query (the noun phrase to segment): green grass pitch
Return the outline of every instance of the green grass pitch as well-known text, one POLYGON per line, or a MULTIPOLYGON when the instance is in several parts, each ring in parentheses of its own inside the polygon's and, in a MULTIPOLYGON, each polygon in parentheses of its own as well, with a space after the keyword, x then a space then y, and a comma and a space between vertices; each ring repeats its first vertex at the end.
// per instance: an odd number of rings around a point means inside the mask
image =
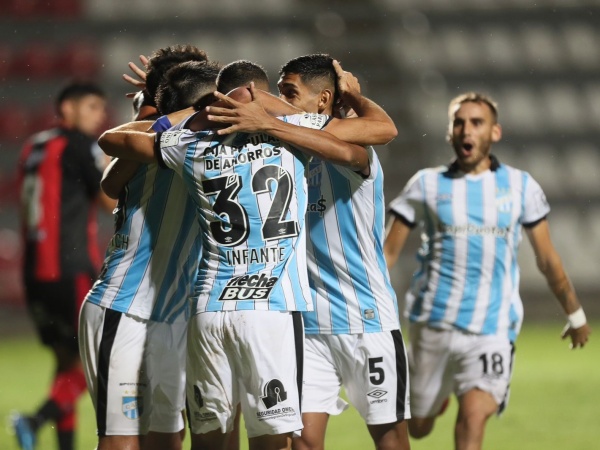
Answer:
MULTIPOLYGON (((549 325, 526 323, 517 345, 514 376, 509 407, 501 418, 492 418, 488 424, 484 445, 487 450, 523 449, 528 450, 556 449, 587 450, 599 447, 600 387, 600 356, 595 334, 585 350, 569 351, 567 343, 559 338, 561 324, 557 323, 549 325)), ((0 418, 7 423, 11 409, 29 412, 38 405, 48 388, 52 367, 49 353, 32 337, 5 338, 0 341, 0 418)), ((354 409, 350 409, 341 415, 330 419, 326 448, 330 450, 361 450, 373 448, 365 426, 354 409)), ((452 432, 457 403, 453 398, 447 412, 440 418, 432 435, 420 441, 411 441, 413 450, 446 450, 452 448, 452 432)), ((79 404, 79 428, 77 438, 77 450, 92 450, 96 444, 94 417, 90 399, 86 395, 79 404)), ((38 450, 50 450, 56 448, 54 431, 47 425, 38 438, 38 450)), ((18 450, 16 440, 8 426, 0 427, 0 450, 18 450)), ((242 449, 247 449, 244 433, 242 449)), ((595 323, 593 328, 600 329, 600 323, 595 323)), ((190 448, 187 442, 183 448, 190 448)))

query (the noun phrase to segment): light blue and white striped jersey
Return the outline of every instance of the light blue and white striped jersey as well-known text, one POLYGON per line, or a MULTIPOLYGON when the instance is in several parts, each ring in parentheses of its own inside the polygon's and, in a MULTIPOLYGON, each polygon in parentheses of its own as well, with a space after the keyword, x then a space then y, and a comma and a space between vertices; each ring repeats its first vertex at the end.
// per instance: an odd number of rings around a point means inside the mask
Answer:
MULTIPOLYGON (((198 208, 198 219, 203 233, 203 250, 198 277, 199 296, 196 305, 196 312, 231 310, 262 310, 301 311, 312 310, 306 264, 306 249, 305 220, 307 200, 305 171, 309 158, 288 144, 268 135, 239 133, 222 137, 212 131, 193 132, 182 128, 171 130, 156 137, 163 163, 181 176, 198 208)), ((298 125, 320 129, 327 123, 328 117, 314 114, 301 114, 283 117, 285 121, 298 125)))
POLYGON ((407 315, 412 322, 425 322, 431 326, 446 329, 454 327, 471 333, 505 335, 514 341, 522 323, 522 304, 519 294, 519 272, 517 253, 521 238, 522 225, 532 225, 545 218, 550 209, 540 185, 527 173, 503 164, 492 157, 492 169, 475 175, 461 173, 454 165, 422 170, 412 178, 399 196, 391 202, 389 209, 410 225, 420 224, 422 229, 422 244, 417 256, 422 266, 413 276, 411 288, 407 295, 407 315))
POLYGON ((115 211, 115 232, 107 250, 101 273, 85 300, 98 305, 145 319, 169 323, 189 317, 190 311, 189 298, 193 293, 202 241, 199 226, 195 217, 195 207, 181 179, 170 170, 162 169, 156 164, 148 164, 140 167, 126 186, 115 211))
POLYGON ((315 308, 314 312, 303 313, 306 334, 348 334, 378 332, 399 329, 399 315, 396 295, 391 285, 383 253, 383 245, 385 222, 385 204, 383 190, 383 172, 375 151, 369 146, 370 175, 366 178, 351 169, 315 159, 309 163, 308 184, 309 200, 307 220, 309 229, 308 252, 309 279, 315 308))

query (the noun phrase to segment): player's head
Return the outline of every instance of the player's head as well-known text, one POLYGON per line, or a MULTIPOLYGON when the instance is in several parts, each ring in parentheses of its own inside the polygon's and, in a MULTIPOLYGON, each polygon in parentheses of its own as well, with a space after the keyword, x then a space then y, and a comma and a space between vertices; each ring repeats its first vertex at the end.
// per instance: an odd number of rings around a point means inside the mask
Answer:
POLYGON ((256 88, 268 92, 270 88, 268 76, 264 68, 257 64, 247 60, 238 60, 225 65, 221 70, 217 79, 217 90, 222 93, 225 94, 238 87, 245 86, 249 86, 251 82, 254 82, 256 88))
POLYGON ((95 83, 87 81, 73 81, 63 87, 57 97, 56 106, 58 115, 62 126, 69 128, 76 129, 88 135, 96 135, 106 119, 106 97, 104 91, 95 83))
POLYGON ((331 114, 337 98, 337 78, 333 62, 333 58, 326 54, 311 54, 289 60, 280 70, 278 85, 280 97, 295 106, 307 112, 331 114))
POLYGON ((161 114, 167 114, 184 109, 191 106, 198 108, 208 105, 214 101, 213 94, 216 88, 216 81, 220 68, 218 63, 210 62, 189 61, 178 64, 167 71, 157 90, 155 99, 158 109, 161 114))
POLYGON ((163 48, 157 50, 150 56, 146 70, 146 87, 151 99, 154 99, 157 90, 162 78, 169 69, 180 63, 188 61, 208 61, 207 53, 192 45, 186 44, 184 45, 176 45, 163 48))
POLYGON ((457 157, 457 162, 463 171, 470 172, 487 165, 492 143, 497 142, 501 139, 502 133, 501 127, 498 122, 497 104, 489 97, 483 94, 472 92, 468 92, 451 100, 448 111, 449 118, 448 139, 452 146, 457 157))
POLYGON ((159 113, 157 111, 153 100, 149 99, 149 96, 145 90, 137 92, 134 97, 132 105, 133 107, 133 121, 146 120, 151 120, 155 119, 159 117, 159 113))

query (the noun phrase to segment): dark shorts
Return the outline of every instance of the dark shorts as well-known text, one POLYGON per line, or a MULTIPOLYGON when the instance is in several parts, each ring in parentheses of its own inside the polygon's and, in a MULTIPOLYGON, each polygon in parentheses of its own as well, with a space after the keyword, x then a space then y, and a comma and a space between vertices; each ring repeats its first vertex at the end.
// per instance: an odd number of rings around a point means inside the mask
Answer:
POLYGON ((58 345, 78 353, 78 343, 77 339, 78 325, 78 317, 81 305, 94 280, 93 274, 84 273, 70 277, 66 277, 56 282, 42 282, 26 280, 25 285, 26 290, 27 306, 39 336, 43 344, 52 347, 58 345))

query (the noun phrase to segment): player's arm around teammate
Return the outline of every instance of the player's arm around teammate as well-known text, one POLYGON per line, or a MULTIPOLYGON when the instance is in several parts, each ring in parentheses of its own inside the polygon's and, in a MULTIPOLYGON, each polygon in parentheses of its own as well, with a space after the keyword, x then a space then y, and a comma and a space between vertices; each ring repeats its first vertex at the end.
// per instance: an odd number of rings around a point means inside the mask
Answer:
MULTIPOLYGON (((331 118, 325 130, 343 141, 359 145, 373 145, 386 144, 397 136, 397 130, 394 123, 384 110, 377 104, 361 95, 358 80, 349 72, 344 71, 336 60, 334 63, 340 87, 340 95, 343 103, 350 106, 358 115, 349 122, 343 119, 331 118)), ((271 102, 269 93, 259 92, 255 96, 257 101, 252 104, 237 104, 229 101, 229 108, 208 107, 209 116, 212 121, 232 124, 220 130, 218 134, 228 134, 239 131, 264 131, 275 136, 288 132, 295 132, 294 137, 300 139, 308 139, 312 137, 321 135, 322 131, 301 129, 299 133, 293 125, 282 123, 275 128, 276 118, 267 119, 261 112, 261 103, 271 102)), ((287 97, 298 96, 299 87, 289 82, 280 87, 282 93, 279 98, 289 101, 287 97)), ((334 97, 334 92, 325 88, 320 94, 318 101, 320 105, 330 104, 334 97)), ((302 105, 293 105, 303 110, 302 105)), ((339 165, 344 162, 334 162, 339 165)))
MULTIPOLYGON (((155 148, 155 139, 156 133, 147 131, 143 122, 131 122, 114 128, 103 133, 99 138, 98 143, 105 153, 111 156, 147 163, 156 161, 155 148)), ((353 160, 347 156, 363 152, 364 148, 344 142, 327 132, 320 132, 320 139, 314 139, 310 141, 311 148, 301 149, 311 156, 317 153, 320 157, 340 163, 353 160)), ((190 121, 189 126, 191 130, 199 131, 208 128, 211 124, 214 128, 227 121, 207 121, 205 112, 200 112, 190 121)), ((252 102, 252 94, 248 89, 243 88, 232 91, 229 95, 239 107, 244 102, 252 102)), ((168 116, 172 123, 176 123, 177 113, 168 116)))

